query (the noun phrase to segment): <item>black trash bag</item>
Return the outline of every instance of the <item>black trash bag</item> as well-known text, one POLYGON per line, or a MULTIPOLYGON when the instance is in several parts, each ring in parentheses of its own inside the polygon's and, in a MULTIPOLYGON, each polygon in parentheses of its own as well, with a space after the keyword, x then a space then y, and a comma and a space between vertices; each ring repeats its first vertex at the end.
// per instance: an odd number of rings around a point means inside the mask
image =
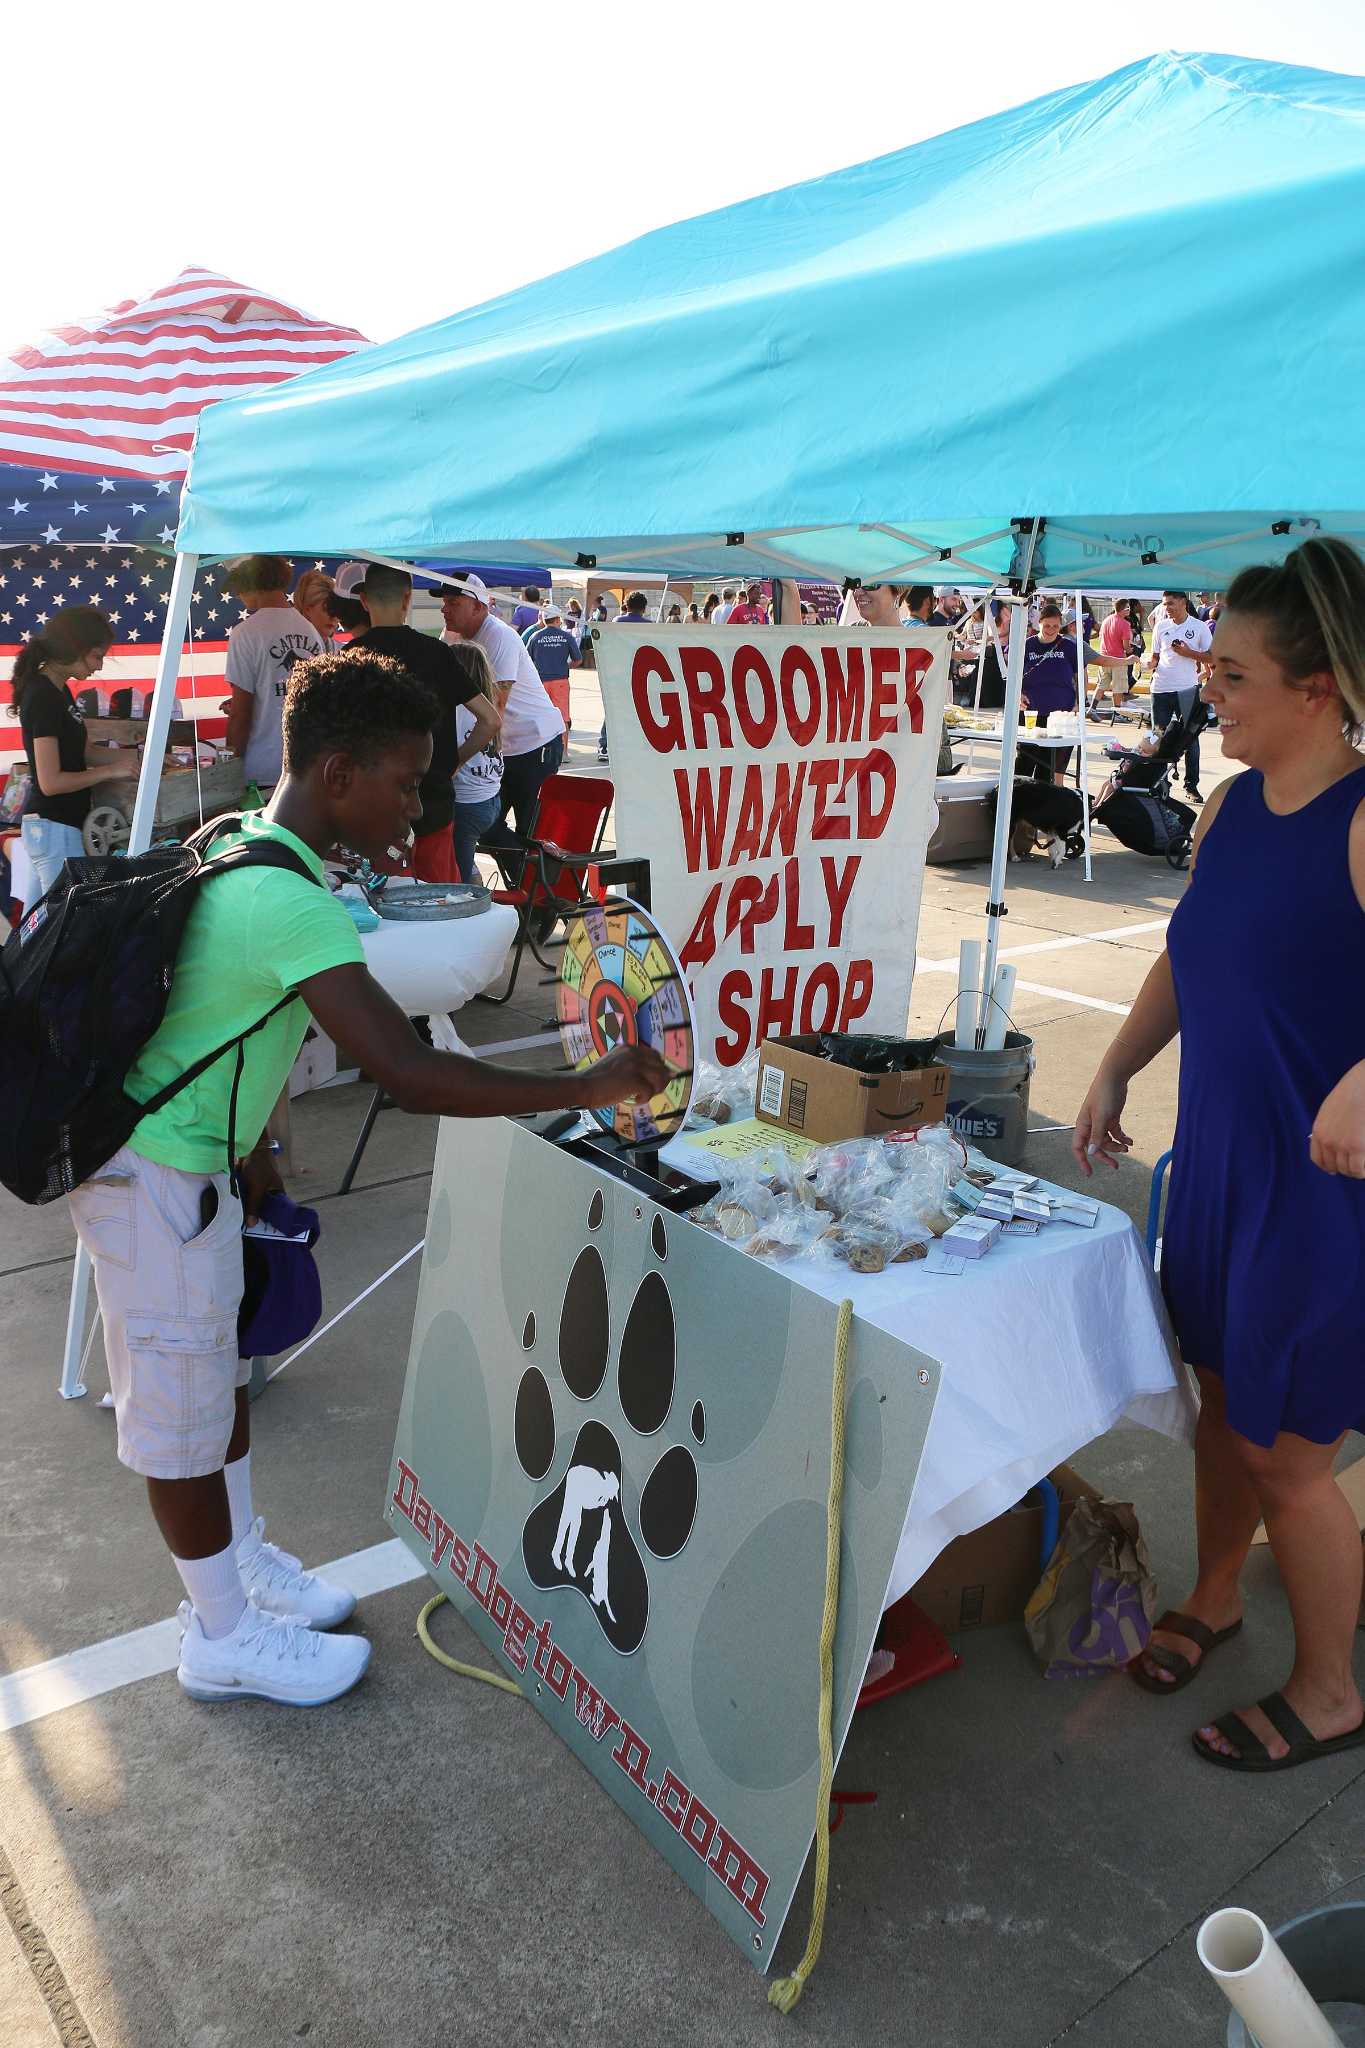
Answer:
POLYGON ((930 1063, 936 1048, 932 1041, 915 1041, 878 1035, 825 1032, 817 1035, 816 1055, 833 1063, 867 1074, 885 1074, 916 1070, 930 1063))

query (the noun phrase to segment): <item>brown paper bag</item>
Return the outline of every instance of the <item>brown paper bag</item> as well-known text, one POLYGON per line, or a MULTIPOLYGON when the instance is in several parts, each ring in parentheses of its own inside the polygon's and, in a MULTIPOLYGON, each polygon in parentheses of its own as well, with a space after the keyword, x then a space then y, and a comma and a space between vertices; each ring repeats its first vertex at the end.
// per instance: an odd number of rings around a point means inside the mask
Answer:
POLYGON ((1147 1646, 1157 1609, 1157 1590, 1134 1509, 1129 1503, 1081 1498, 1076 1504, 1040 1581, 1025 1610, 1025 1626, 1045 1676, 1099 1675, 1123 1668, 1147 1646))

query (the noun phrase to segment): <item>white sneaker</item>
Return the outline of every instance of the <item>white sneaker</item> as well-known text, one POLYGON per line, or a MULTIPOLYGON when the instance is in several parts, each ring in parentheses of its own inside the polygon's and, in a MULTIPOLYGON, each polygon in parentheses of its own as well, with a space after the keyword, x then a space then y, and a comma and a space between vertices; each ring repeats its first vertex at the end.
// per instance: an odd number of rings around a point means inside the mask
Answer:
POLYGON ((299 1618, 316 1629, 332 1629, 349 1618, 356 1608, 355 1596, 342 1586, 304 1570, 299 1559, 263 1539, 264 1518, 257 1515, 248 1533, 238 1543, 236 1555, 244 1592, 262 1610, 273 1615, 299 1618))
POLYGON ((188 1599, 178 1609, 182 1632, 178 1679, 184 1691, 197 1700, 214 1701, 243 1696, 257 1696, 300 1707, 324 1704, 351 1690, 365 1672, 372 1652, 368 1639, 356 1636, 327 1637, 303 1623, 267 1614, 249 1600, 236 1627, 226 1638, 208 1639, 188 1599))

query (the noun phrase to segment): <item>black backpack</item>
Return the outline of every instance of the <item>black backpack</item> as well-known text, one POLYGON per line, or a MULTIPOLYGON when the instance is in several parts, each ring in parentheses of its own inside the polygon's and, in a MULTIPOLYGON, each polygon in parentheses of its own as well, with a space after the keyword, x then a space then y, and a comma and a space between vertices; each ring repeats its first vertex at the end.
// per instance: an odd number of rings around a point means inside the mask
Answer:
POLYGON ((5 1078, 6 1114, 0 1121, 0 1183, 25 1203, 43 1204, 69 1193, 102 1167, 129 1138, 140 1119, 157 1111, 224 1054, 238 1050, 229 1119, 227 1171, 234 1171, 236 1102, 246 1039, 297 997, 289 993, 246 1031, 205 1056, 143 1104, 124 1092, 125 1075, 164 1017, 184 927, 201 883, 246 866, 279 866, 317 882, 303 861, 280 842, 261 841, 212 857, 205 851, 214 835, 240 827, 240 816, 215 818, 181 846, 154 849, 139 856, 69 859, 54 885, 9 937, 0 953, 0 1071, 5 1078))

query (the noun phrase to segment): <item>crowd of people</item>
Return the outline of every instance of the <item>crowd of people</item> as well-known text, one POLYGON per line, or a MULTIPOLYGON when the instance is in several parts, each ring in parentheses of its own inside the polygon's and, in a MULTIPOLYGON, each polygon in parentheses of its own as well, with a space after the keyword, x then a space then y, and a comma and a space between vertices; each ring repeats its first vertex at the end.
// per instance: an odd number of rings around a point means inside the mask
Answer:
MULTIPOLYGON (((571 677, 594 664, 593 630, 603 624, 767 627, 777 614, 807 626, 830 621, 838 609, 838 592, 781 584, 778 604, 756 580, 685 600, 633 589, 584 601, 527 585, 507 620, 476 573, 433 583, 445 626, 439 637, 409 623, 415 583, 409 572, 375 563, 348 562, 333 576, 312 568, 297 576, 285 557, 260 553, 231 565, 229 583, 245 615, 228 633, 226 744, 242 761, 246 782, 267 799, 282 773, 282 706, 289 673, 300 660, 361 650, 394 656, 431 691, 442 709, 412 840, 410 871, 424 881, 474 881, 476 849, 510 845, 531 829, 542 783, 562 765, 569 730, 571 677)), ((79 845, 94 786, 111 776, 136 772, 136 752, 90 746, 67 684, 88 684, 114 639, 114 624, 92 607, 61 612, 17 664, 14 693, 34 782, 21 830, 30 865, 29 903, 41 896, 79 845)), ((854 587, 845 614, 873 627, 949 627, 952 686, 956 702, 990 712, 1002 709, 1011 632, 1025 630, 1023 702, 1030 726, 1078 709, 1075 601, 1035 598, 1025 626, 1013 604, 971 599, 958 589, 870 583, 854 587)), ((1144 660, 1151 674, 1150 724, 1160 732, 1179 719, 1189 735, 1183 758, 1186 794, 1199 805, 1199 732, 1206 714, 1199 700, 1221 604, 1172 589, 1148 609, 1138 598, 1117 597, 1100 624, 1083 599, 1084 667, 1102 671, 1094 708, 1107 696, 1114 712, 1130 701, 1144 660)), ((1066 779, 1073 749, 1021 739, 1017 773, 1046 781, 1066 779)), ((610 761, 605 722, 598 737, 598 761, 610 761)))

